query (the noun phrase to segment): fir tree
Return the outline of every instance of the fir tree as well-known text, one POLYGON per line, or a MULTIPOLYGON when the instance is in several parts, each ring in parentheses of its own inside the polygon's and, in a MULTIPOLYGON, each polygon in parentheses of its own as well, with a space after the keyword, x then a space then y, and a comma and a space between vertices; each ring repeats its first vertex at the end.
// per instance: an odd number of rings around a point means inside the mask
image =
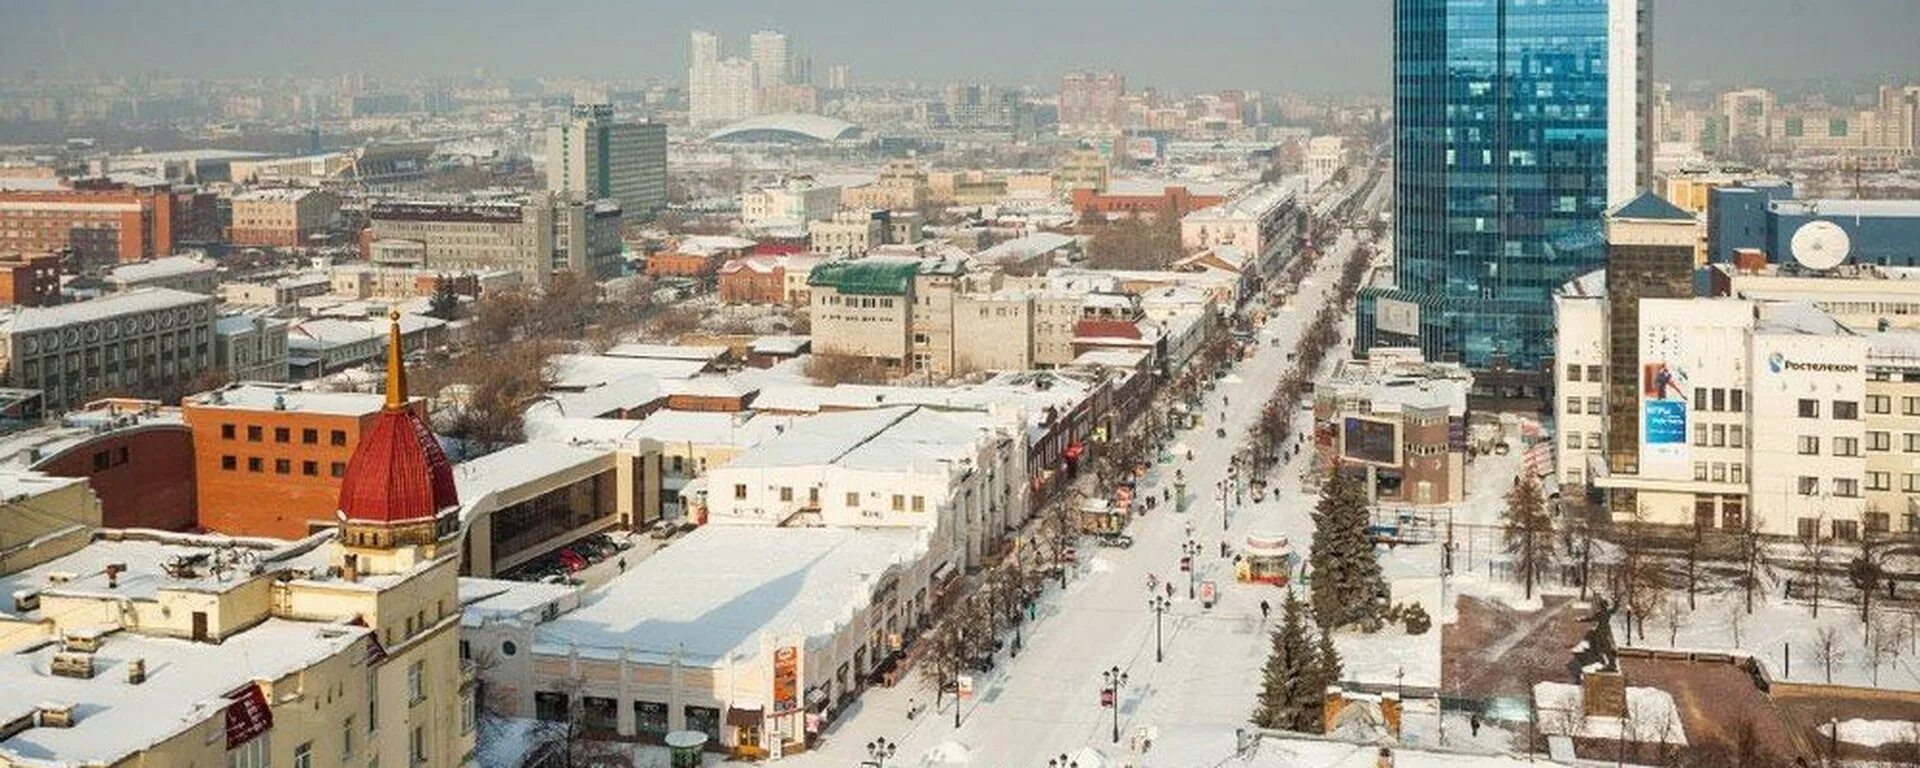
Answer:
POLYGON ((1530 471, 1525 471, 1516 481, 1507 495, 1503 526, 1504 537, 1507 551, 1516 557, 1515 565, 1524 584, 1526 599, 1532 599, 1536 580, 1544 576, 1553 555, 1554 547, 1553 527, 1538 485, 1530 471))
POLYGON ((1331 631, 1323 629, 1319 635, 1310 676, 1313 683, 1310 690, 1316 705, 1307 709, 1295 730, 1309 732, 1324 732, 1326 725, 1323 720, 1324 708, 1318 705, 1327 688, 1340 684, 1343 662, 1332 640, 1331 631))
POLYGON ((1358 480, 1336 470, 1330 474, 1312 517, 1316 527, 1310 547, 1310 562, 1312 567, 1311 598, 1316 618, 1321 627, 1331 629, 1378 618, 1380 611, 1379 601, 1386 591, 1382 574, 1367 528, 1369 520, 1368 502, 1358 480))
POLYGON ((1312 690, 1312 668, 1316 660, 1316 653, 1307 633, 1302 603, 1290 589, 1283 604, 1282 622, 1272 634, 1272 648, 1263 673, 1262 688, 1251 723, 1260 728, 1296 729, 1307 711, 1319 710, 1319 692, 1312 690))

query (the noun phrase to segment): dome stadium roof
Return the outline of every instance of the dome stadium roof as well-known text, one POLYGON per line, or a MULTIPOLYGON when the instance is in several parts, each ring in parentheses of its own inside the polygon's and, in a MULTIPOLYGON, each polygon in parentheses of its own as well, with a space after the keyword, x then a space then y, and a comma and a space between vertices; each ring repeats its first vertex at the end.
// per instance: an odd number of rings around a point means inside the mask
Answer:
POLYGON ((860 126, 835 118, 809 114, 775 114, 751 117, 718 129, 707 137, 707 141, 732 142, 829 142, 857 138, 862 130, 860 126))

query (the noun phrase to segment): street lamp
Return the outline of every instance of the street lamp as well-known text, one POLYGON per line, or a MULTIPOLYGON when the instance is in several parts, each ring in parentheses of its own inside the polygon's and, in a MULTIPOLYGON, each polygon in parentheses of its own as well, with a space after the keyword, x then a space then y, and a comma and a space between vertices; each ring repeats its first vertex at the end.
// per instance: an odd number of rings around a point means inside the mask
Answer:
POLYGON ((1149 605, 1156 618, 1156 663, 1163 662, 1162 625, 1163 614, 1170 608, 1171 601, 1161 594, 1152 594, 1150 598, 1149 605))
POLYGON ((867 743, 866 750, 873 764, 879 768, 885 768, 886 762, 894 756, 897 751, 899 745, 883 737, 881 737, 867 743))
POLYGON ((1111 708, 1113 712, 1112 743, 1118 744, 1119 740, 1118 712, 1119 708, 1119 688, 1127 682, 1128 674, 1116 665, 1110 669, 1102 672, 1102 676, 1105 684, 1103 691, 1103 705, 1111 708))
POLYGON ((1189 575, 1189 600, 1196 599, 1195 589, 1198 558, 1202 547, 1196 542, 1190 539, 1182 545, 1181 550, 1185 560, 1185 569, 1189 575))

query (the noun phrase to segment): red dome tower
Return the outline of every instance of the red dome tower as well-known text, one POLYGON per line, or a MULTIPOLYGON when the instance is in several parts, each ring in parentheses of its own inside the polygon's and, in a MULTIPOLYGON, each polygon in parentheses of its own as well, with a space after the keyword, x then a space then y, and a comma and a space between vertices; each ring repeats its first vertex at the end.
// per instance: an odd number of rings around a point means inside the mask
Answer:
POLYGON ((339 514, 343 528, 343 542, 347 547, 385 549, 408 545, 431 545, 458 530, 457 510, 459 505, 450 463, 425 419, 409 404, 398 313, 390 313, 386 406, 363 436, 348 464, 339 495, 339 514))

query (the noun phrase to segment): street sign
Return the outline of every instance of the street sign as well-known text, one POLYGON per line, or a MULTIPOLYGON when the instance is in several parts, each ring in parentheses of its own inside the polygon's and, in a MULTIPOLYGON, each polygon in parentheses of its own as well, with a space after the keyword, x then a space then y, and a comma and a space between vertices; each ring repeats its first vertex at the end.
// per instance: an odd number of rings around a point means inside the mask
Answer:
POLYGON ((1204 607, 1211 608, 1216 599, 1216 583, 1210 580, 1201 582, 1199 589, 1199 595, 1204 607))
POLYGON ((1100 696, 1100 705, 1103 707, 1109 707, 1113 706, 1114 691, 1110 688, 1102 688, 1100 696))
POLYGON ((974 682, 972 677, 968 675, 962 675, 957 677, 956 691, 957 697, 963 700, 973 698, 974 682))

